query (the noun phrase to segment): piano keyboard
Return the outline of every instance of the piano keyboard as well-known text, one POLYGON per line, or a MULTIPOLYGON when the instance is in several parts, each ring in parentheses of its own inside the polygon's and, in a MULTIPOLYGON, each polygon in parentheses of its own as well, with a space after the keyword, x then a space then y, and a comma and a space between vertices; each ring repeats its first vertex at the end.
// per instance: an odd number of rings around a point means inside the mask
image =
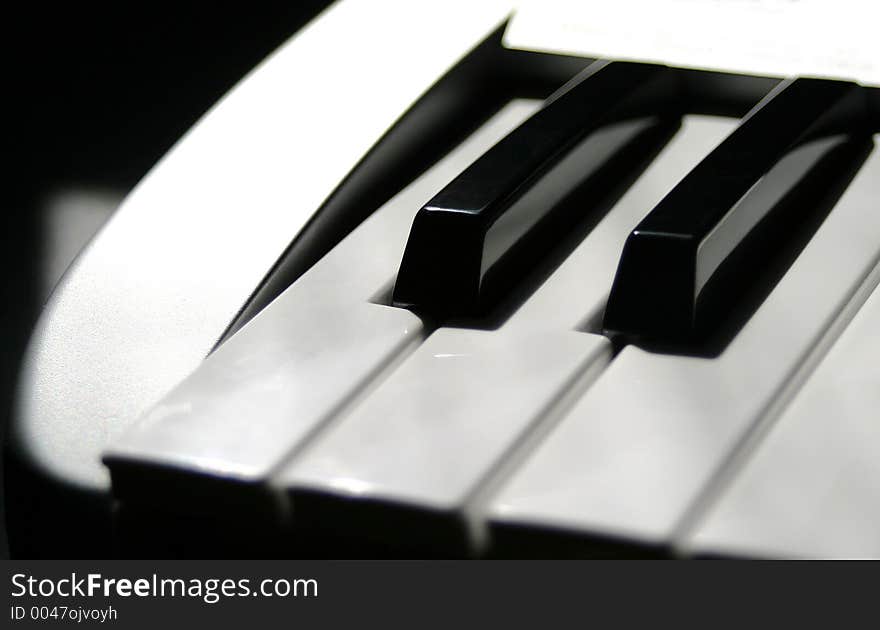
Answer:
MULTIPOLYGON (((466 138, 405 185, 223 342, 126 430, 109 437, 99 451, 110 473, 122 554, 476 557, 706 556, 880 557, 880 375, 872 360, 880 350, 880 164, 876 92, 853 83, 833 80, 749 78, 639 63, 594 61, 550 94, 512 94, 466 138)), ((558 58, 553 77, 572 62, 548 53, 519 53, 533 60, 558 58)))
MULTIPOLYGON (((876 156, 859 166, 869 140, 865 134, 856 157, 834 153, 859 171, 802 252, 727 346, 715 357, 648 351, 628 343, 620 351, 588 324, 602 314, 625 240, 642 218, 665 199, 684 205, 700 201, 674 198, 672 190, 700 199, 698 185, 674 188, 689 177, 711 186, 719 171, 700 172, 738 132, 742 138, 765 115, 763 103, 741 122, 709 116, 686 116, 666 146, 551 274, 497 326, 447 325, 455 305, 474 318, 474 307, 455 295, 458 285, 484 287, 489 283, 450 262, 468 256, 468 225, 419 224, 420 216, 442 212, 438 198, 467 197, 471 190, 457 188, 463 180, 480 192, 493 189, 490 164, 510 140, 518 152, 534 147, 531 127, 546 131, 552 108, 615 70, 612 81, 628 81, 629 63, 584 70, 584 79, 541 109, 537 101, 512 101, 464 143, 378 211, 212 355, 105 454, 119 501, 223 517, 226 512, 261 500, 286 506, 277 516, 299 546, 308 548, 310 536, 434 555, 517 554, 507 530, 520 540, 530 530, 582 538, 588 554, 590 539, 619 539, 654 549, 690 550, 688 532, 700 537, 702 510, 743 442, 784 406, 873 288, 880 249, 880 218, 867 191, 880 174, 876 156), (413 311, 388 305, 388 289, 408 263, 417 267, 405 286, 413 311), (223 502, 199 491, 204 479, 222 480, 223 502), (415 263, 414 246, 431 250, 415 263), (477 167, 481 176, 472 185, 467 175, 477 167), (493 548, 493 531, 507 544, 493 548), (440 294, 450 297, 431 311, 440 294)), ((754 169, 776 187, 770 195, 747 181, 727 205, 751 215, 735 236, 741 241, 783 193, 791 194, 817 160, 854 139, 840 133, 813 140, 763 165, 759 146, 740 150, 739 173, 754 169)), ((588 177, 656 122, 653 116, 602 126, 545 175, 554 194, 576 186, 572 179, 588 177)), ((503 243, 519 243, 543 212, 555 205, 579 220, 593 211, 583 193, 567 206, 528 191, 503 215, 520 214, 503 243)), ((795 92, 766 123, 811 126, 829 105, 809 110, 806 90, 795 92)), ((687 269, 663 269, 656 281, 674 283, 687 269)), ((801 86, 796 82, 768 96, 771 105, 801 86)), ((676 254, 662 254, 649 264, 662 267, 676 254)), ((459 199, 447 214, 466 218, 459 199)), ((768 143, 768 130, 760 127, 759 144, 768 143)), ((637 303, 638 317, 652 311, 637 303)))

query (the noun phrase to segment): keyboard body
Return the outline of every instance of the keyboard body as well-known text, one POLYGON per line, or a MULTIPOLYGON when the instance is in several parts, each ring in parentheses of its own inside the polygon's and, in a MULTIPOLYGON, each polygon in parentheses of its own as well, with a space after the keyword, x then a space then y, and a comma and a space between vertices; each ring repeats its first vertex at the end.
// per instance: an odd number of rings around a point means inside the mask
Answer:
MULTIPOLYGON (((199 122, 141 183, 73 265, 43 311, 23 367, 5 466, 12 551, 16 556, 573 557, 880 557, 880 374, 880 202, 880 90, 865 87, 873 136, 852 160, 821 217, 774 274, 754 278, 758 297, 722 344, 698 355, 613 343, 602 333, 602 316, 624 243, 632 230, 783 79, 676 68, 686 103, 679 123, 658 137, 630 178, 574 224, 487 317, 442 321, 393 305, 394 282, 416 212, 445 186, 541 108, 547 99, 594 60, 504 47, 507 3, 438 3, 430 9, 393 5, 398 18, 378 25, 375 5, 335 4, 256 69, 199 122)), ((604 155, 648 129, 624 120, 594 133, 589 154, 604 155)), ((814 144, 791 160, 797 166, 837 146, 814 144)))

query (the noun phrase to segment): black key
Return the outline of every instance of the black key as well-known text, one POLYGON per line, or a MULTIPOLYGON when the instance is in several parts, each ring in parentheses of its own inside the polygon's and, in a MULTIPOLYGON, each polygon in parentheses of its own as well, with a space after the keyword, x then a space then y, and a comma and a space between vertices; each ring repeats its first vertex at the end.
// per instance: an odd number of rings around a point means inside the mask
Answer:
POLYGON ((562 203, 576 191, 580 196, 585 188, 609 190, 624 180, 649 152, 644 134, 650 125, 679 124, 677 78, 670 69, 657 65, 596 62, 549 99, 546 105, 464 171, 416 214, 393 292, 393 304, 438 318, 483 315, 558 242, 573 224, 584 217, 590 208, 562 203), (642 142, 637 149, 631 143, 642 142))
POLYGON ((704 341, 727 309, 734 308, 734 293, 766 264, 798 230, 812 202, 832 186, 829 180, 817 179, 817 175, 831 177, 830 168, 860 149, 854 144, 829 156, 810 157, 813 163, 799 166, 781 163, 789 155, 793 160, 805 154, 806 145, 835 137, 869 139, 865 91, 853 83, 811 79, 785 80, 746 115, 736 130, 685 177, 630 234, 624 246, 605 313, 603 326, 606 333, 628 341, 673 346, 704 341))

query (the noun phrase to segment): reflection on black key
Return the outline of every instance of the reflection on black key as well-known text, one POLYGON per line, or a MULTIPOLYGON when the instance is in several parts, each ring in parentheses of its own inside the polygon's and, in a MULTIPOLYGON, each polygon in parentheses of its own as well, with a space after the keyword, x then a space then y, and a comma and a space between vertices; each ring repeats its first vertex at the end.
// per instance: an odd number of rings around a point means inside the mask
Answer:
POLYGON ((394 289, 392 304, 439 318, 484 315, 510 287, 540 259, 588 209, 561 203, 576 190, 612 188, 632 171, 650 149, 634 150, 632 146, 651 125, 678 123, 677 79, 667 67, 642 64, 596 62, 551 98, 543 108, 469 167, 416 214, 394 289))
POLYGON ((673 346, 697 342, 711 335, 723 308, 736 308, 727 298, 754 273, 759 273, 798 230, 813 205, 821 205, 821 197, 832 187, 836 167, 857 159, 861 147, 871 139, 866 126, 866 101, 863 89, 848 82, 798 79, 783 82, 749 113, 734 132, 683 179, 632 232, 625 243, 605 313, 603 327, 608 334, 634 341, 673 346))

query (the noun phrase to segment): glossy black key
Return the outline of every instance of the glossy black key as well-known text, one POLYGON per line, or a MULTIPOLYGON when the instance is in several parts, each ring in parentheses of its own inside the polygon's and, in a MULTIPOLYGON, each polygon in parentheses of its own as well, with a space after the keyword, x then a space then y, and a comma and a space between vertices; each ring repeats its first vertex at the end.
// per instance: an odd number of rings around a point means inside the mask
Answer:
MULTIPOLYGON (((544 107, 475 162, 417 212, 393 291, 393 304, 439 318, 483 315, 562 238, 567 230, 590 209, 566 202, 576 190, 580 199, 584 189, 610 189, 624 180, 649 152, 648 126, 678 124, 677 78, 670 69, 657 65, 596 62, 550 98, 544 107)), ((598 195, 587 195, 590 204, 598 195)))
POLYGON ((692 170, 638 225, 625 242, 602 324, 607 334, 635 342, 673 346, 700 342, 713 334, 712 329, 735 304, 729 299, 766 265, 806 219, 808 208, 831 187, 836 174, 831 171, 857 156, 871 136, 867 130, 867 106, 863 89, 853 83, 812 79, 785 80, 748 113, 736 130, 692 170), (808 146, 834 138, 842 138, 844 146, 806 150, 808 146))

